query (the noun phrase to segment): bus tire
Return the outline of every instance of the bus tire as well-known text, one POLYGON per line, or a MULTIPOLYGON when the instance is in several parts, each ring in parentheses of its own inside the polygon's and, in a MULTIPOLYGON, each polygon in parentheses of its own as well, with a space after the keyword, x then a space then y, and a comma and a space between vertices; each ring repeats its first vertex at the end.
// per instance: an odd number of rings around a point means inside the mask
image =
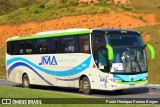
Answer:
POLYGON ((79 92, 83 92, 82 85, 83 79, 80 79, 79 84, 79 92))
POLYGON ((24 88, 30 88, 31 87, 28 75, 26 74, 24 74, 22 78, 22 83, 24 88))
POLYGON ((82 81, 82 89, 84 94, 90 94, 91 92, 91 85, 89 80, 88 77, 84 77, 82 81))

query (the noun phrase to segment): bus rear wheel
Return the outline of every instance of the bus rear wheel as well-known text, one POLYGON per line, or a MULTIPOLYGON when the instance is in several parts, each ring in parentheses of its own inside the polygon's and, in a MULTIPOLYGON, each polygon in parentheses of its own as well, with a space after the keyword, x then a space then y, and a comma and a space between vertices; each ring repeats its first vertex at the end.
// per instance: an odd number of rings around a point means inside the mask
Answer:
POLYGON ((29 78, 27 74, 24 74, 22 79, 22 83, 24 88, 30 88, 31 85, 30 84, 29 78))
POLYGON ((91 92, 91 87, 89 79, 86 77, 84 77, 82 81, 82 89, 84 94, 90 94, 91 92))

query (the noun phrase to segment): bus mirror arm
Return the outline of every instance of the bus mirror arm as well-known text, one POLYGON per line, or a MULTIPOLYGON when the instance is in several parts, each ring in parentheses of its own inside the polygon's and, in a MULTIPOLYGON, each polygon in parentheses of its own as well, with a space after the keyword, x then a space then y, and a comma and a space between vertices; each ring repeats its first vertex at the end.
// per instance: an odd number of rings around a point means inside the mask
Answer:
POLYGON ((106 44, 106 48, 108 49, 108 60, 113 60, 114 56, 113 48, 108 44, 106 44))
POLYGON ((151 58, 154 59, 155 59, 156 55, 155 50, 153 46, 149 44, 145 44, 145 48, 146 47, 150 50, 151 54, 151 58))

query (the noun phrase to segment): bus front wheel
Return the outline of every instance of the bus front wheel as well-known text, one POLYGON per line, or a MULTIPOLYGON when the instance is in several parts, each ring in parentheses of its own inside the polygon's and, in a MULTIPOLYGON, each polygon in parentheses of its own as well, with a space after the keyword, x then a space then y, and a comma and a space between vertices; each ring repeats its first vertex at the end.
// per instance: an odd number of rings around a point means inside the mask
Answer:
POLYGON ((30 88, 31 85, 30 84, 29 78, 27 74, 24 74, 22 79, 22 83, 24 88, 30 88))
POLYGON ((84 77, 82 81, 82 89, 84 94, 90 94, 91 92, 91 85, 89 79, 86 77, 84 77))

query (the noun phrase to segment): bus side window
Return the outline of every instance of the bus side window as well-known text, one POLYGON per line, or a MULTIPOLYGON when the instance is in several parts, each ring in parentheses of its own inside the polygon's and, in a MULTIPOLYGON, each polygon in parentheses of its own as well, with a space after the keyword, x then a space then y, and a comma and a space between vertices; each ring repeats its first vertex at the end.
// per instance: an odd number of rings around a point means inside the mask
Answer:
POLYGON ((92 51, 94 59, 95 62, 98 68, 103 72, 109 72, 109 70, 108 63, 109 65, 108 60, 107 57, 108 59, 107 55, 108 57, 107 53, 107 49, 105 47, 105 39, 103 35, 104 34, 96 33, 92 33, 92 37, 91 35, 92 39, 92 51))
POLYGON ((35 52, 33 53, 38 54, 46 54, 47 52, 47 40, 45 39, 37 39, 34 44, 36 44, 34 46, 34 50, 35 52))
POLYGON ((98 50, 98 65, 99 69, 100 69, 105 72, 106 72, 108 66, 107 53, 106 49, 102 49, 98 50))
POLYGON ((100 64, 101 62, 101 65, 106 66, 107 66, 107 59, 106 61, 107 57, 107 54, 105 50, 99 50, 98 53, 98 59, 100 64))
POLYGON ((32 54, 33 53, 32 50, 32 41, 26 41, 25 46, 26 55, 27 54, 32 54))
POLYGON ((74 37, 65 37, 61 39, 61 52, 64 53, 71 53, 75 52, 75 42, 74 37))
POLYGON ((69 42, 68 45, 67 51, 70 52, 74 52, 74 42, 72 41, 73 42, 69 42))
POLYGON ((58 53, 59 51, 59 39, 57 38, 49 38, 47 42, 48 42, 47 51, 48 54, 53 53, 58 53))
POLYGON ((24 47, 25 49, 25 42, 24 41, 20 41, 19 44, 19 53, 20 55, 25 54, 24 47))
POLYGON ((14 41, 13 44, 14 42, 14 50, 13 55, 19 55, 20 51, 19 52, 20 49, 18 41, 14 41))
POLYGON ((82 35, 84 36, 79 36, 80 44, 80 52, 85 53, 90 53, 90 48, 89 39, 89 35, 82 35))
POLYGON ((7 53, 11 55, 13 55, 13 49, 14 51, 13 47, 14 48, 13 46, 13 42, 9 42, 11 41, 7 42, 7 53))

